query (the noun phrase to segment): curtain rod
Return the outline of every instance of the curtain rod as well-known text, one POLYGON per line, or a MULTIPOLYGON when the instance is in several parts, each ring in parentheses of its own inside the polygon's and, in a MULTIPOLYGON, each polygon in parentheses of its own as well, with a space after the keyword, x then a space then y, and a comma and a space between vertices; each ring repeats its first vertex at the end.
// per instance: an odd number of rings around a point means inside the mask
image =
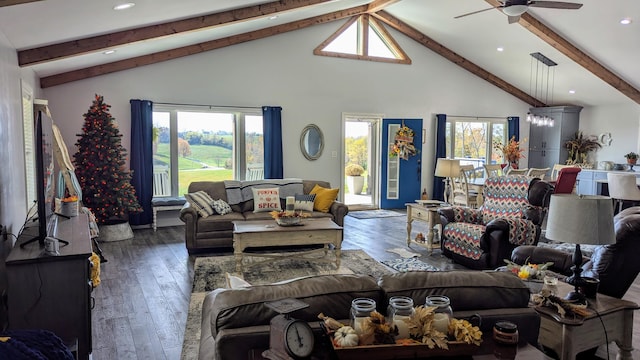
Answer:
POLYGON ((160 105, 179 106, 184 106, 201 107, 205 107, 210 109, 215 108, 223 108, 244 109, 262 109, 262 106, 258 107, 246 106, 240 106, 218 105, 211 105, 193 104, 171 103, 158 102, 154 102, 152 103, 160 105))
POLYGON ((509 117, 510 116, 503 117, 505 116, 496 116, 492 117, 482 116, 463 116, 444 114, 448 117, 466 118, 483 119, 508 119, 509 117))

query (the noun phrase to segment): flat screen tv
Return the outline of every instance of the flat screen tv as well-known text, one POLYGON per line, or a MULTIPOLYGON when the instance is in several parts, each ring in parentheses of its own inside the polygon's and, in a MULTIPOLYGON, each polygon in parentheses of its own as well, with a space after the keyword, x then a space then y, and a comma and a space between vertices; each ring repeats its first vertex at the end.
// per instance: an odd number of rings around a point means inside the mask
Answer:
POLYGON ((53 122, 46 109, 47 107, 46 101, 42 100, 34 100, 34 117, 35 121, 34 126, 34 146, 35 156, 36 178, 37 208, 37 218, 33 220, 38 221, 38 235, 32 239, 22 243, 22 247, 28 244, 37 241, 43 248, 46 237, 52 235, 51 228, 54 224, 55 196, 55 186, 54 147, 53 122))

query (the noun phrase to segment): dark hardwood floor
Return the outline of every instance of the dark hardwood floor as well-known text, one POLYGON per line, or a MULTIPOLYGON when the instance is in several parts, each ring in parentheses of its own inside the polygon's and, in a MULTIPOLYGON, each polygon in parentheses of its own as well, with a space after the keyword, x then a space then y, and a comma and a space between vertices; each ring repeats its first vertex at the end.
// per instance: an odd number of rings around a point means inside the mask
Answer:
MULTIPOLYGON (((95 306, 92 313, 93 337, 93 360, 130 359, 179 359, 181 350, 192 284, 194 257, 188 255, 183 241, 184 229, 180 226, 158 228, 157 233, 150 229, 134 230, 134 239, 117 242, 101 243, 101 247, 108 261, 101 266, 101 284, 91 293, 95 300, 95 306)), ((406 220, 405 216, 361 220, 346 216, 345 222, 343 249, 363 249, 378 261, 399 258, 397 254, 385 250, 392 248, 406 248, 406 220)), ((460 269, 465 267, 452 263, 437 250, 430 257, 426 249, 412 245, 412 250, 422 254, 421 259, 441 269, 460 269)), ((640 304, 640 280, 636 280, 624 298, 640 304)), ((640 349, 640 318, 634 318, 634 331, 633 344, 635 349, 640 349)), ((423 223, 413 222, 414 237, 417 231, 425 232, 427 227, 423 223)), ((230 255, 233 249, 229 249, 219 254, 230 255)))

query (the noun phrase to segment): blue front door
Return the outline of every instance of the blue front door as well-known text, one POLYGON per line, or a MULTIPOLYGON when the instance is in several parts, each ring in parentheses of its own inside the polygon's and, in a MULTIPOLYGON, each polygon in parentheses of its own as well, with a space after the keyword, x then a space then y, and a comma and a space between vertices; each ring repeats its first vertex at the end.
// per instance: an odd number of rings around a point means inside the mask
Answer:
POLYGON ((420 199, 421 190, 422 124, 422 119, 382 119, 382 157, 380 207, 384 209, 396 209, 405 208, 405 203, 420 199), (411 138, 406 132, 397 132, 404 126, 410 128, 413 133, 411 138))

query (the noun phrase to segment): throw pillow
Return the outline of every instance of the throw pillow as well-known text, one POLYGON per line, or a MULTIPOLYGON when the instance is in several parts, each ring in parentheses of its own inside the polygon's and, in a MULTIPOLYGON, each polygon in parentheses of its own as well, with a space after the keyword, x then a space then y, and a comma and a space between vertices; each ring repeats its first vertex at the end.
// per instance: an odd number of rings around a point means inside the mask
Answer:
POLYGON ((215 213, 211 205, 214 200, 204 191, 196 191, 198 192, 185 194, 185 199, 195 208, 199 215, 205 218, 215 213))
POLYGON ((216 213, 220 215, 224 215, 232 212, 232 210, 229 204, 223 200, 222 199, 218 199, 213 201, 212 206, 216 213))
POLYGON ((313 212, 314 203, 316 195, 314 194, 295 194, 294 210, 313 212))
POLYGON ((280 202, 279 188, 252 188, 253 193, 254 205, 254 213, 276 211, 280 211, 282 210, 280 202))
POLYGON ((226 282, 226 288, 230 289, 234 289, 251 287, 252 285, 241 277, 233 275, 227 272, 226 274, 225 272, 226 282))
POLYGON ((316 194, 314 205, 314 210, 327 213, 329 211, 331 206, 336 199, 338 194, 339 190, 338 188, 332 189, 325 188, 320 186, 316 184, 309 194, 316 194))

